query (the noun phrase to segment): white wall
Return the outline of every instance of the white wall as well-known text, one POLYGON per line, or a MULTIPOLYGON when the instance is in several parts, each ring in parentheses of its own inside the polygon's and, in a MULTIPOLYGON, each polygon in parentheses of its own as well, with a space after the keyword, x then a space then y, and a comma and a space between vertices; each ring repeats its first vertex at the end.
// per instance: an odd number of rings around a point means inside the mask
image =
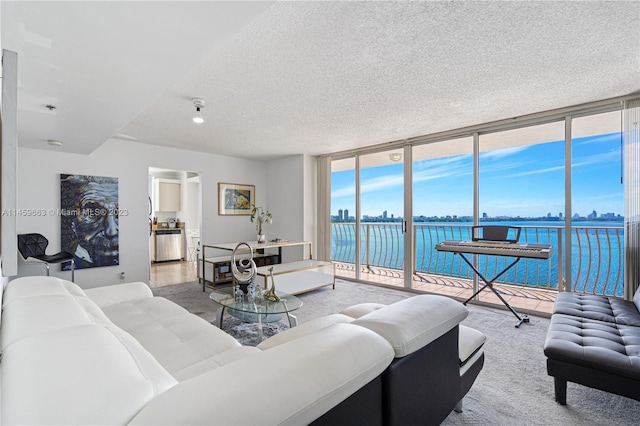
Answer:
POLYGON ((17 239, 12 237, 16 234, 17 222, 15 211, 18 206, 17 201, 17 174, 18 130, 17 103, 18 73, 18 53, 2 49, 2 87, 0 91, 1 95, 2 115, 0 154, 2 177, 0 181, 1 188, 0 201, 2 212, 0 219, 0 233, 3 237, 0 242, 0 249, 3 255, 1 260, 4 274, 13 276, 17 271, 18 258, 17 251, 17 239))
MULTIPOLYGON (((266 233, 268 239, 279 238, 291 240, 299 240, 312 241, 312 249, 315 254, 315 205, 316 201, 315 176, 315 170, 316 158, 302 155, 296 155, 268 162, 269 201, 268 208, 273 213, 274 221, 272 225, 268 225, 266 233)), ((283 251, 283 261, 299 260, 302 256, 309 257, 308 251, 302 252, 302 247, 298 250, 290 248, 283 251)))
MULTIPOLYGON (((60 173, 66 173, 115 177, 119 178, 119 208, 128 210, 128 215, 119 217, 120 242, 120 266, 93 268, 76 271, 76 282, 84 288, 117 283, 121 272, 125 272, 127 281, 148 281, 150 268, 149 257, 148 212, 148 175, 150 166, 199 172, 202 195, 202 242, 229 242, 255 239, 255 227, 246 216, 218 216, 217 182, 227 182, 256 185, 257 205, 277 206, 281 199, 297 199, 296 204, 301 203, 301 188, 292 179, 280 181, 275 185, 267 185, 267 163, 168 148, 163 148, 120 140, 109 140, 88 156, 51 151, 20 148, 18 154, 18 209, 60 209, 60 173), (288 196, 267 203, 270 188, 281 186, 288 196)), ((17 233, 40 232, 50 240, 49 254, 60 250, 60 217, 47 215, 36 217, 18 217, 17 233)), ((302 210, 298 207, 280 219, 280 210, 274 213, 281 226, 275 232, 289 239, 302 238, 302 231, 298 225, 294 233, 287 233, 284 219, 296 222, 301 220, 294 217, 302 210)), ((19 275, 42 275, 45 268, 32 269, 32 265, 20 264, 19 275)), ((293 166, 295 175, 300 177, 302 165, 297 161, 284 161, 283 166, 293 166)), ((69 279, 69 272, 61 272, 55 264, 52 268, 52 275, 69 279)), ((274 236, 274 230, 270 230, 268 235, 274 236)))
POLYGON ((199 181, 187 180, 185 186, 185 207, 180 218, 180 219, 185 221, 185 225, 186 229, 192 229, 194 230, 199 229, 200 217, 200 186, 199 181))

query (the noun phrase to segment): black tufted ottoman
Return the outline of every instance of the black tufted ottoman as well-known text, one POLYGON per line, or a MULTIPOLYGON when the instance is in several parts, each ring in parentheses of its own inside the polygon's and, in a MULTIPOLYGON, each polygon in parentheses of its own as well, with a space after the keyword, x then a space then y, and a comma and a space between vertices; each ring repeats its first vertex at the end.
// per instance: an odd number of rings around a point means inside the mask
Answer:
POLYGON ((554 377, 556 401, 561 404, 566 405, 566 390, 568 381, 635 399, 640 401, 640 315, 634 303, 613 298, 567 293, 559 293, 545 343, 544 352, 547 357, 547 373, 554 377))

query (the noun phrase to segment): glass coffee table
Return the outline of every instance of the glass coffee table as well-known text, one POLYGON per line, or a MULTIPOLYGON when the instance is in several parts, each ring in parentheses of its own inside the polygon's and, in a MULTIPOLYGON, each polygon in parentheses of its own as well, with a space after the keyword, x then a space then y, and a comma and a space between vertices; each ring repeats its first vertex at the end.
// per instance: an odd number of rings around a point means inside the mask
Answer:
POLYGON ((261 297, 256 297, 251 303, 245 299, 239 302, 233 295, 233 289, 226 289, 222 290, 215 290, 211 292, 209 297, 218 305, 214 324, 222 330, 222 318, 226 309, 229 314, 245 322, 258 323, 258 340, 262 342, 263 336, 263 331, 262 324, 272 322, 279 321, 283 314, 287 316, 290 328, 297 326, 297 318, 290 313, 293 311, 300 308, 303 304, 302 300, 292 295, 277 291, 276 292, 280 300, 275 302, 267 300, 261 297))

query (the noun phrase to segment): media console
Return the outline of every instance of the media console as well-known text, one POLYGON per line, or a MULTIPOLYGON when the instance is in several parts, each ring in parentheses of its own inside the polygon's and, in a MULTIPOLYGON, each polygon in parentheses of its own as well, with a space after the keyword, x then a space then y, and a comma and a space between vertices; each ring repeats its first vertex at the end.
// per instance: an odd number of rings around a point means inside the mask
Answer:
MULTIPOLYGON (((326 286, 331 286, 335 289, 335 267, 333 263, 324 261, 312 260, 312 243, 308 241, 271 241, 259 244, 255 241, 248 242, 254 251, 253 258, 258 268, 256 280, 267 289, 271 284, 269 268, 273 265, 273 272, 276 289, 289 294, 298 294, 326 286), (308 246, 308 259, 282 263, 282 249, 288 247, 304 247, 308 246)), ((207 255, 224 251, 232 252, 238 243, 229 243, 210 244, 202 246, 202 258, 199 262, 199 281, 203 286, 203 292, 206 287, 213 288, 220 284, 230 283, 234 280, 231 270, 231 255, 213 256, 207 255)))

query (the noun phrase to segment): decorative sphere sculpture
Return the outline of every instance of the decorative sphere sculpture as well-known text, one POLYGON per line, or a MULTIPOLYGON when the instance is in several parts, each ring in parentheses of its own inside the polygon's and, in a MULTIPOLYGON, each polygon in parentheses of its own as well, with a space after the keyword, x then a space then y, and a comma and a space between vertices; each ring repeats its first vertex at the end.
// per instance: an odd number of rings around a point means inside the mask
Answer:
POLYGON ((231 267, 233 275, 237 283, 243 285, 252 283, 258 270, 255 263, 253 260, 253 249, 247 242, 238 243, 233 251, 231 261, 231 267), (238 260, 236 259, 238 250, 241 246, 246 246, 249 250, 249 258, 245 258, 238 260))

